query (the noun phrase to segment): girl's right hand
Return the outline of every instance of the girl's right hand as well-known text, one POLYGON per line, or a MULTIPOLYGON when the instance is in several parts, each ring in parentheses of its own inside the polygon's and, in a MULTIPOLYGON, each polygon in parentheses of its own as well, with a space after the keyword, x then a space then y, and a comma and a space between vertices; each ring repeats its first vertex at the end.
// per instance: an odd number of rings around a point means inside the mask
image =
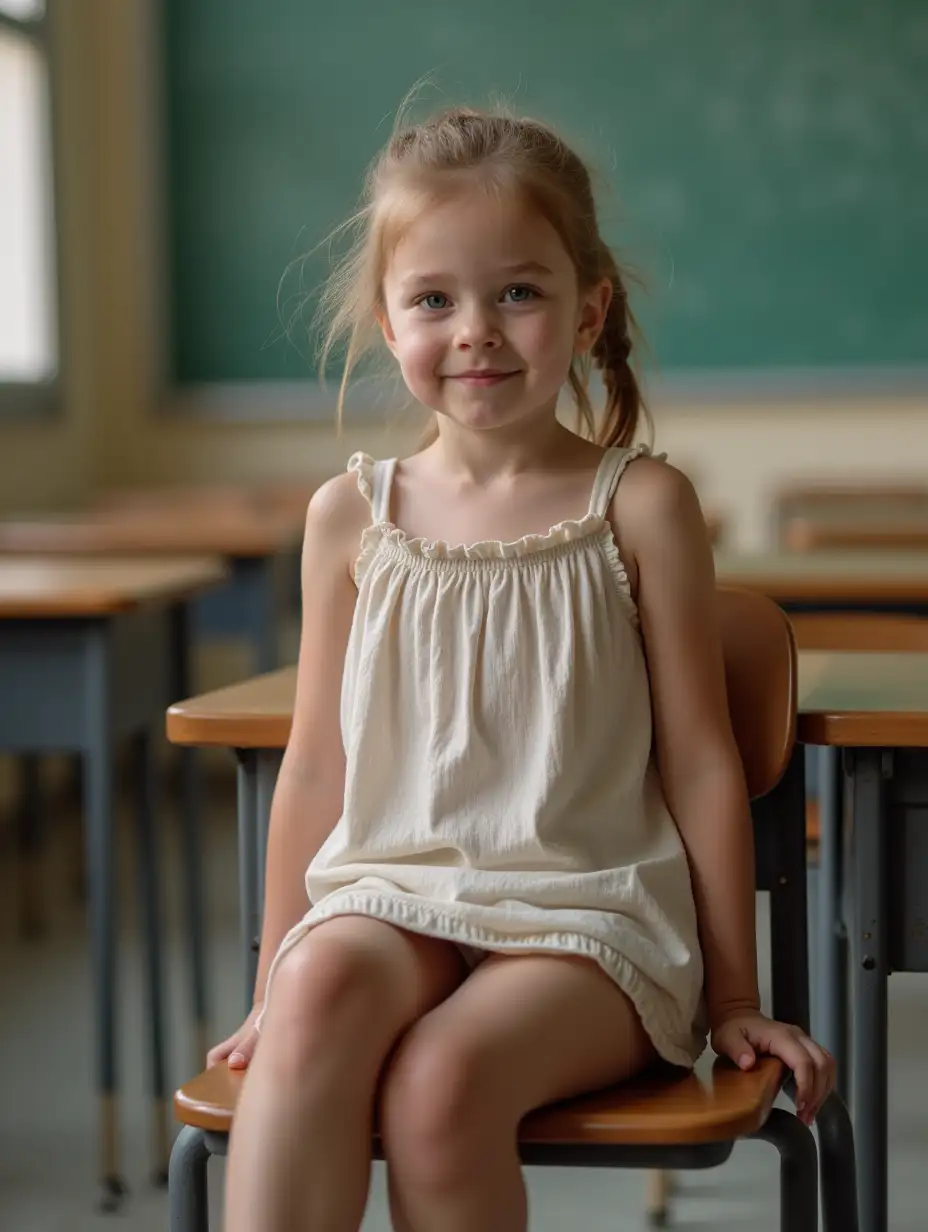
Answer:
POLYGON ((259 1034, 255 1025, 263 1007, 263 1002, 257 1002, 242 1025, 227 1039, 210 1050, 207 1057, 207 1068, 211 1069, 225 1060, 230 1069, 243 1070, 249 1065, 259 1038, 259 1034))

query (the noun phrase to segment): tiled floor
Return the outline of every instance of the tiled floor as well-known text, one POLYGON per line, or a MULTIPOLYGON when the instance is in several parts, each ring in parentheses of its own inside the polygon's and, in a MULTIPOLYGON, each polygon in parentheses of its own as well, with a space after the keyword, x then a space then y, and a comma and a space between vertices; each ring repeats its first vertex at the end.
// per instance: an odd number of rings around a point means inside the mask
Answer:
MULTIPOLYGON (((69 820, 61 820, 54 831, 45 873, 51 903, 49 936, 44 942, 25 945, 15 935, 13 866, 6 831, 0 856, 0 981, 4 1003, 0 1019, 0 1228, 5 1232, 100 1232, 128 1226, 135 1232, 163 1232, 167 1227, 166 1196, 149 1185, 140 960, 134 914, 134 881, 129 827, 124 829, 121 975, 124 1007, 120 1028, 125 1169, 132 1192, 119 1216, 104 1216, 95 1211, 95 1111, 92 1091, 90 1002, 84 911, 68 889, 69 820)), ((928 1009, 928 977, 895 976, 891 986, 891 1225, 895 1232, 922 1232, 928 1201, 928 1051, 924 1046, 928 1009)), ((715 1172, 685 1175, 674 1208, 674 1225, 689 1232, 774 1232, 778 1225, 776 1156, 770 1146, 748 1142, 737 1148, 731 1161, 715 1172)), ((625 1232, 643 1227, 643 1176, 635 1173, 528 1169, 532 1232, 625 1232)), ((237 1025, 242 995, 237 934, 233 783, 227 776, 211 784, 212 807, 208 827, 210 911, 217 1035, 237 1025)), ((178 906, 180 882, 174 842, 170 842, 167 869, 171 939, 169 952, 172 1023, 172 1073, 178 1080, 189 1074, 193 1062, 186 1025, 185 967, 178 906)), ((389 1232, 382 1166, 377 1164, 364 1232, 389 1232)), ((218 1228, 222 1162, 213 1163, 218 1228)))

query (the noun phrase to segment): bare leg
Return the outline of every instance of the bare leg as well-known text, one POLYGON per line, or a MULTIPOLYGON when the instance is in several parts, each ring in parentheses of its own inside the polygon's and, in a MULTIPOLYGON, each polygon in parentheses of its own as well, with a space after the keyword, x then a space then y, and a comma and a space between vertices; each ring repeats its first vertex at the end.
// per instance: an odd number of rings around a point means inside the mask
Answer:
POLYGON ((259 1042, 245 1078, 231 1136, 226 1185, 226 1231, 236 1232, 357 1232, 365 1209, 370 1176, 372 1120, 377 1082, 384 1061, 403 1029, 447 996, 465 974, 458 952, 450 943, 411 934, 377 920, 360 916, 342 916, 320 923, 284 957, 275 975, 259 1042))
POLYGON ((381 1119, 394 1227, 401 1232, 522 1232, 527 1228, 527 1198, 517 1151, 517 1129, 523 1115, 540 1105, 622 1080, 643 1069, 656 1055, 630 1002, 595 964, 588 960, 539 954, 514 957, 492 954, 450 997, 411 1026, 388 1065, 381 1089, 381 1119))

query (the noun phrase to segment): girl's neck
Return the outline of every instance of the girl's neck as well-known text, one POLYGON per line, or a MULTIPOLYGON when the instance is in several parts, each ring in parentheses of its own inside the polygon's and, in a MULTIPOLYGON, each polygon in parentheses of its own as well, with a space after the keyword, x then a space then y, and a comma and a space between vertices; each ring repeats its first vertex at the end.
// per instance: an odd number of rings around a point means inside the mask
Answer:
POLYGON ((514 476, 522 472, 547 468, 555 459, 562 464, 578 450, 589 450, 589 445, 560 423, 553 413, 528 425, 522 423, 491 431, 474 431, 463 428, 444 417, 439 417, 437 439, 427 452, 448 472, 479 486, 498 479, 514 476))

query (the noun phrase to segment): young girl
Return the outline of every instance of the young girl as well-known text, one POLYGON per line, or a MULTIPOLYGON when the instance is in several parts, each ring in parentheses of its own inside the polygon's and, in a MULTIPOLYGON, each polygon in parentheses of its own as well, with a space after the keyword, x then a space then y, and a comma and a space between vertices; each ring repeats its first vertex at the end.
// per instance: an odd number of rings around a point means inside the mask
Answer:
POLYGON ((641 400, 629 363, 631 320, 622 276, 598 229, 588 173, 575 154, 544 125, 501 115, 454 110, 396 133, 371 170, 360 244, 335 279, 335 329, 349 329, 348 367, 380 332, 413 396, 436 413, 431 442, 409 459, 376 462, 360 454, 310 502, 303 560, 304 615, 293 729, 277 785, 270 826, 265 916, 254 1010, 237 1033, 211 1052, 209 1063, 248 1068, 230 1141, 226 1212, 228 1232, 356 1232, 365 1211, 375 1116, 383 1139, 396 1232, 516 1232, 527 1227, 527 1202, 516 1148, 518 1121, 534 1107, 630 1077, 657 1059, 691 1067, 706 1043, 747 1069, 761 1052, 777 1055, 796 1073, 799 1115, 810 1123, 833 1085, 832 1059, 801 1031, 760 1014, 756 970, 752 837, 744 779, 728 716, 710 548, 695 494, 683 474, 634 445, 641 400), (583 432, 562 427, 554 410, 564 383, 570 384, 583 432), (586 384, 592 364, 601 370, 606 407, 595 415, 586 384))

